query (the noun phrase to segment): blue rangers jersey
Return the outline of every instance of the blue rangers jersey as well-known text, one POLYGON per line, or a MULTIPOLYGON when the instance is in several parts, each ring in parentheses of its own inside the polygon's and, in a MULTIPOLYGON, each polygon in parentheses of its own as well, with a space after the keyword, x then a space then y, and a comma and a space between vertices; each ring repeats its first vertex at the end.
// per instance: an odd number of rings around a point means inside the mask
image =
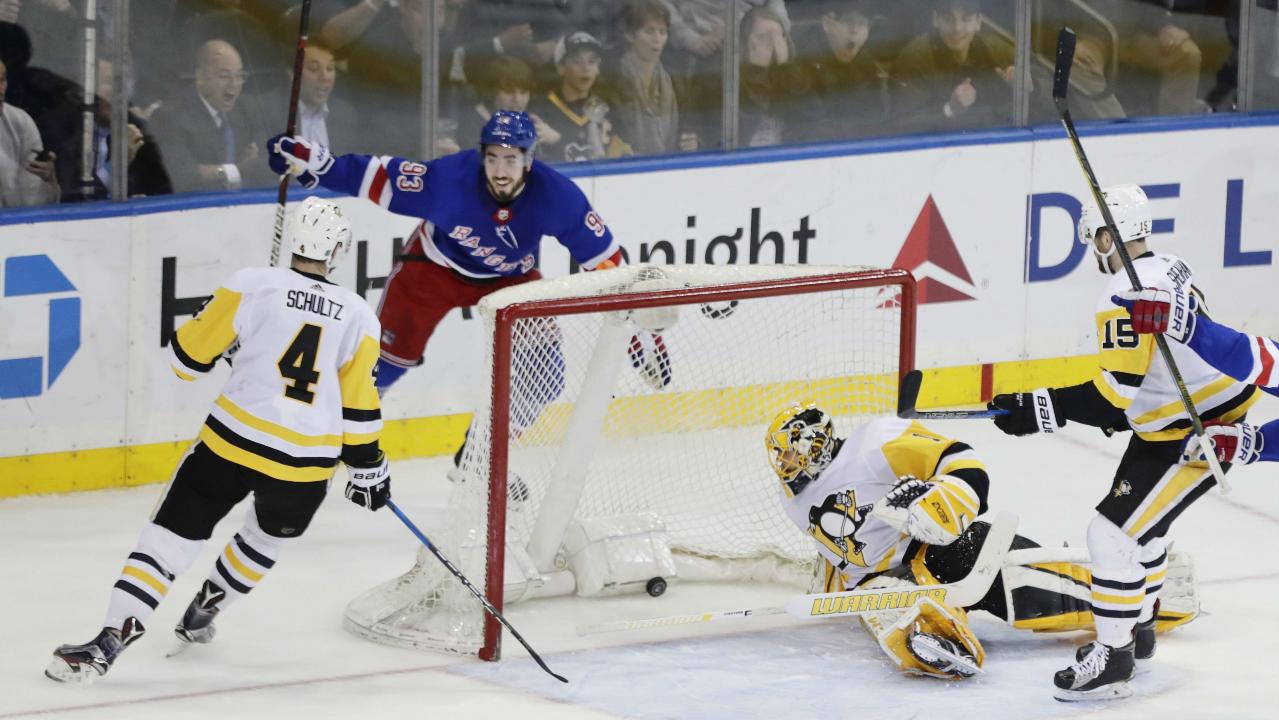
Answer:
POLYGON ((318 179, 325 188, 365 198, 394 213, 424 219, 412 236, 408 249, 410 255, 420 252, 432 261, 473 278, 525 275, 538 264, 541 240, 545 235, 560 241, 579 265, 590 271, 618 252, 617 241, 580 189, 566 177, 536 159, 528 173, 524 190, 511 203, 501 206, 487 191, 481 152, 471 149, 423 163, 396 157, 349 154, 336 157, 332 167, 318 179))

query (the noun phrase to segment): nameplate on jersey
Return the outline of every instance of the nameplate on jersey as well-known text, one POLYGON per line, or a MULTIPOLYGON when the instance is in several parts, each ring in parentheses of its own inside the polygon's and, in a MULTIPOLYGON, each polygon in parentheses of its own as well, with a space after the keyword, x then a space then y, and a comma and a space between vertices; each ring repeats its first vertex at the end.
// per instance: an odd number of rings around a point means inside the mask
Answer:
POLYGON ((344 306, 323 295, 302 290, 288 290, 286 301, 286 307, 301 310, 327 317, 340 321, 344 306))

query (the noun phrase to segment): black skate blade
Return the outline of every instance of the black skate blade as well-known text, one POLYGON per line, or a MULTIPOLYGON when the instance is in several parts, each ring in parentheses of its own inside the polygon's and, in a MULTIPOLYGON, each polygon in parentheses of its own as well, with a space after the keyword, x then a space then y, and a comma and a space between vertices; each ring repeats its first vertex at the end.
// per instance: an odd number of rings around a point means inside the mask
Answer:
POLYGON ((1053 695, 1056 700, 1063 702, 1093 702, 1117 700, 1124 699, 1132 696, 1133 692, 1131 687, 1127 681, 1120 681, 1086 691, 1056 688, 1053 695))

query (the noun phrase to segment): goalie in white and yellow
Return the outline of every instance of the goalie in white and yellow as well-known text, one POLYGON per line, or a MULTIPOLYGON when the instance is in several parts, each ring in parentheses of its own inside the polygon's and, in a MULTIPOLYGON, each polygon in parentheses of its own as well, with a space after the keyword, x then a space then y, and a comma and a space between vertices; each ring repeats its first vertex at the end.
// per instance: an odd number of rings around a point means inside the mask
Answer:
MULTIPOLYGON (((916 421, 894 418, 877 419, 857 427, 846 439, 836 437, 833 420, 817 407, 795 405, 781 412, 768 427, 765 444, 771 466, 781 481, 782 503, 790 519, 816 541, 822 561, 812 592, 834 592, 856 588, 938 584, 958 581, 969 573, 990 526, 979 518, 985 511, 990 481, 983 463, 969 445, 932 432, 916 421)), ((926 599, 909 608, 889 610, 859 618, 861 623, 898 667, 907 672, 945 678, 965 678, 978 672, 985 659, 982 645, 967 623, 968 610, 985 610, 1015 627, 1042 632, 1087 629, 1093 624, 1087 557, 1070 548, 1043 548, 1021 535, 1015 538, 1004 565, 981 600, 965 609, 926 599)), ((1183 555, 1170 558, 1160 629, 1169 629, 1194 617, 1199 609, 1190 560, 1183 555)))

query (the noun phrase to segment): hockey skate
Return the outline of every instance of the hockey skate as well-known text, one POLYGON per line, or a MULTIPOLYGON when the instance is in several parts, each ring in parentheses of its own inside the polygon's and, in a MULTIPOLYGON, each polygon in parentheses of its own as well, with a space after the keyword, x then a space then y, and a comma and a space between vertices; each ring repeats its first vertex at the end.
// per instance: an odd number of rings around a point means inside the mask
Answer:
POLYGON ((1154 618, 1143 623, 1137 623, 1134 627, 1134 656, 1136 672, 1141 673, 1149 672, 1151 663, 1156 650, 1156 622, 1154 618))
POLYGON ((105 628, 90 642, 82 645, 61 645, 53 653, 55 658, 45 670, 45 675, 54 681, 88 684, 105 675, 121 652, 145 633, 145 628, 136 618, 130 617, 124 621, 121 629, 105 628))
POLYGON ((1112 647, 1095 641, 1079 649, 1076 654, 1076 662, 1068 668, 1058 671, 1054 677, 1055 690, 1054 696, 1057 700, 1065 702, 1121 699, 1133 695, 1128 682, 1134 676, 1134 642, 1118 647, 1112 647))
POLYGON ((973 655, 957 643, 939 635, 916 630, 909 635, 908 649, 916 659, 940 673, 957 678, 971 677, 982 671, 973 655))
POLYGON ((220 610, 219 604, 226 596, 226 591, 207 579, 184 613, 183 618, 174 630, 176 637, 185 644, 207 644, 213 640, 216 630, 213 621, 220 610))

